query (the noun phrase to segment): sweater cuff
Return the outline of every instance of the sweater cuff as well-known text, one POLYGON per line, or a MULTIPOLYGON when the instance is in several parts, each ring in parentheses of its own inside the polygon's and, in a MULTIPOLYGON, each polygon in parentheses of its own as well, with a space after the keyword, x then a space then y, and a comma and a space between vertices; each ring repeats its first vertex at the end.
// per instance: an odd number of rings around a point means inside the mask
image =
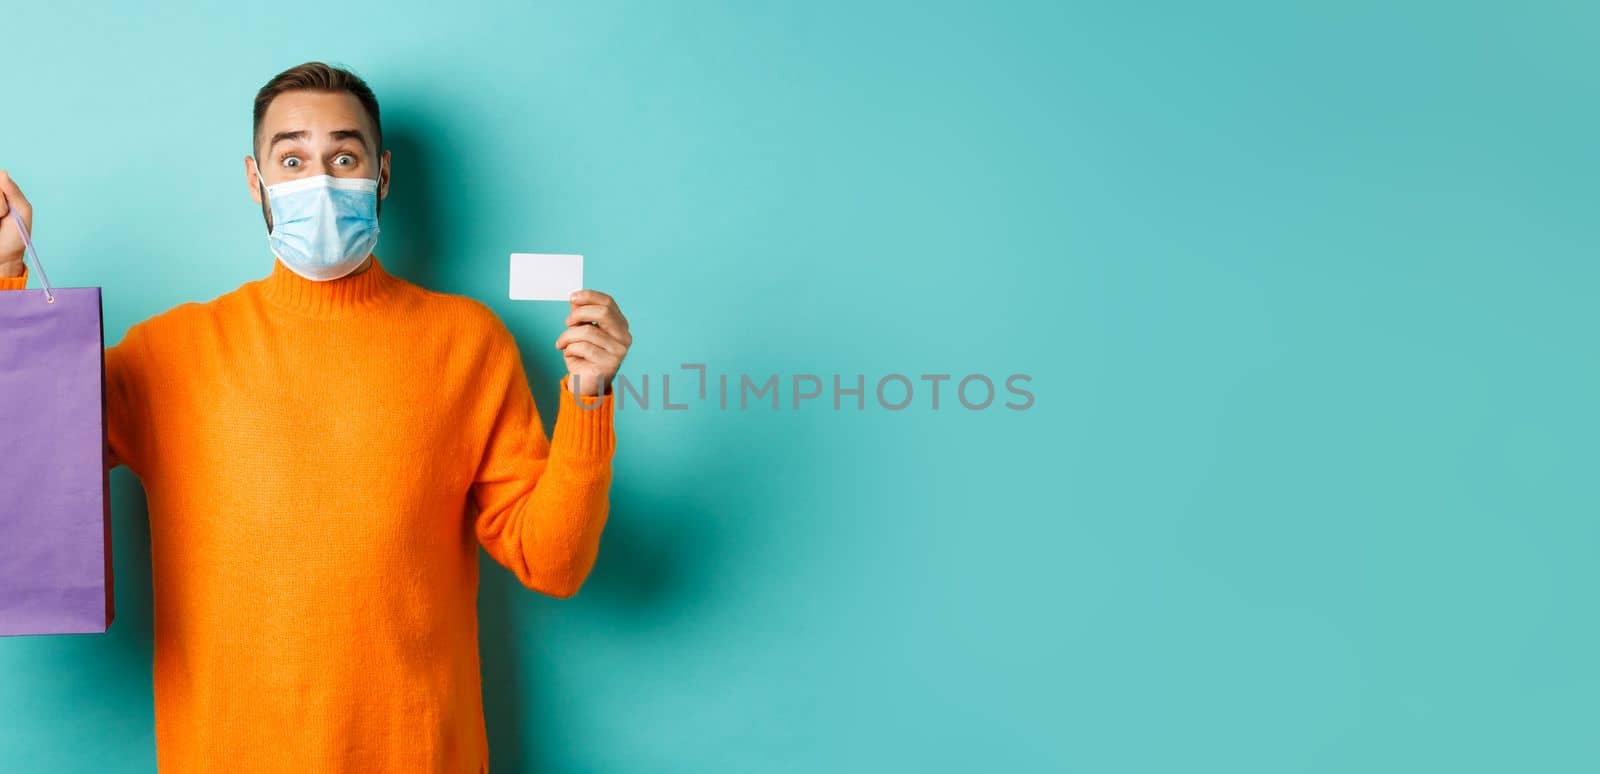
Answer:
POLYGON ((25 289, 29 274, 28 267, 24 264, 23 274, 15 277, 0 277, 0 291, 9 290, 20 290, 25 289))
POLYGON ((570 375, 563 377, 560 384, 560 403, 552 439, 552 455, 561 454, 584 459, 610 459, 615 447, 614 419, 615 403, 613 395, 593 396, 575 396, 569 389, 570 375))

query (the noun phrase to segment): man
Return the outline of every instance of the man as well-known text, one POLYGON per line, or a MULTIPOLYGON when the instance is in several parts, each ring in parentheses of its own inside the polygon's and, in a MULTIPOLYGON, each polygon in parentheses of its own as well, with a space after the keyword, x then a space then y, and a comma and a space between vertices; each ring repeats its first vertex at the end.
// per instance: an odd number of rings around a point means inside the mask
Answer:
MULTIPOLYGON (((430 291, 388 273, 375 255, 378 202, 391 184, 377 101, 361 78, 314 61, 269 80, 256 97, 254 155, 244 159, 247 187, 262 207, 275 260, 270 274, 204 303, 186 303, 135 325, 104 354, 110 465, 126 464, 146 487, 150 516, 155 632, 154 685, 158 767, 163 772, 486 772, 488 768, 477 639, 478 544, 529 588, 561 598, 575 594, 594 563, 607 511, 614 439, 611 383, 631 342, 628 324, 611 297, 588 289, 574 294, 565 329, 556 340, 566 363, 553 434, 545 435, 512 334, 487 306, 470 298, 430 291)), ((31 225, 32 210, 16 182, 0 174, 0 290, 23 288, 27 280, 23 242, 9 211, 31 225)))

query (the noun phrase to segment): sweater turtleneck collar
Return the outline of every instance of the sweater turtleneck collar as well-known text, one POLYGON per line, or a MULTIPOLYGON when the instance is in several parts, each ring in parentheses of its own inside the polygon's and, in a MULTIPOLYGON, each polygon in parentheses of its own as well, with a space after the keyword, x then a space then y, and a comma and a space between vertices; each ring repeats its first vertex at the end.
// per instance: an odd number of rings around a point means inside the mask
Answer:
POLYGON ((309 280, 293 272, 280 260, 275 258, 272 272, 260 281, 261 293, 273 304, 301 314, 320 317, 339 317, 373 305, 387 297, 401 284, 401 280, 384 269, 376 254, 372 254, 365 270, 333 280, 323 281, 309 280))

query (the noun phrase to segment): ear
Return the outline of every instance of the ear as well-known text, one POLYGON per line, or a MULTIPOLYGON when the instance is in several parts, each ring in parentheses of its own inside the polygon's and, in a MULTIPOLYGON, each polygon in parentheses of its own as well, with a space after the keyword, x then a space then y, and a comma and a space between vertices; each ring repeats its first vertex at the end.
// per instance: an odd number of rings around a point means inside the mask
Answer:
POLYGON ((247 186, 252 200, 258 205, 262 204, 261 188, 265 185, 264 180, 260 178, 260 174, 252 157, 244 156, 247 186))
POLYGON ((379 195, 380 199, 387 197, 391 175, 391 155, 389 151, 385 150, 381 155, 379 181, 379 195))

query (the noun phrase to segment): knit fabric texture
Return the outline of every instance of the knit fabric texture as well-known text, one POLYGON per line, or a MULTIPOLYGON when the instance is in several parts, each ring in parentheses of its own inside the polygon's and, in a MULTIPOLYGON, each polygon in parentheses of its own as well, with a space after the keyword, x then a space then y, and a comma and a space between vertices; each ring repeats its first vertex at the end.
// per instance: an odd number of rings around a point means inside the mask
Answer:
MULTIPOLYGON (((593 565, 607 514, 614 440, 614 396, 576 398, 562 378, 554 431, 546 436, 514 338, 492 309, 469 297, 426 290, 391 273, 373 256, 367 270, 334 281, 311 282, 275 261, 271 274, 206 302, 187 302, 135 325, 104 355, 109 466, 126 465, 141 479, 147 496, 154 603, 154 698, 158 766, 166 774, 235 771, 262 773, 487 772, 489 754, 483 713, 476 604, 480 545, 527 588, 562 598, 576 593, 593 565)), ((0 281, 0 290, 24 288, 27 273, 0 281)))

